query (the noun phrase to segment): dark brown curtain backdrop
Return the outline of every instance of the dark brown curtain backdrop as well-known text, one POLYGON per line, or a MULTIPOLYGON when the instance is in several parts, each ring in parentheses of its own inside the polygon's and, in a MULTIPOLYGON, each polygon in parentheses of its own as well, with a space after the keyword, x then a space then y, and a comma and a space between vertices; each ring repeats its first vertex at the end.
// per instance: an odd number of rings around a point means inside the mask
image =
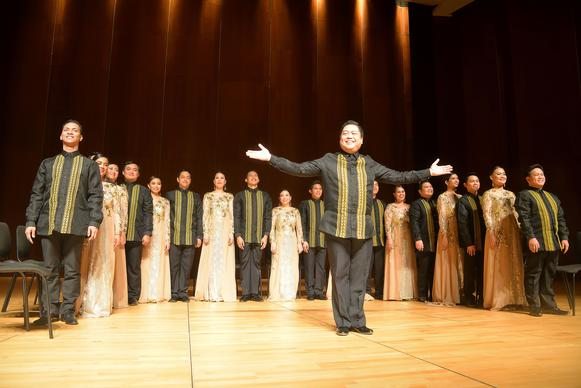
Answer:
MULTIPOLYGON (((481 174, 484 188, 488 186, 487 171, 496 163, 508 168, 510 189, 517 191, 524 185, 521 170, 532 161, 545 164, 549 178, 548 188, 562 197, 572 231, 579 230, 578 179, 581 101, 580 92, 581 13, 578 1, 477 1, 451 18, 433 19, 430 8, 419 6, 397 7, 393 1, 375 0, 19 0, 3 4, 0 19, 0 183, 0 218, 13 226, 23 222, 30 189, 39 161, 60 151, 60 125, 66 118, 77 118, 85 127, 81 152, 102 151, 114 162, 133 160, 142 165, 142 183, 152 174, 161 176, 166 191, 174 187, 178 169, 192 169, 194 191, 209 192, 214 171, 221 170, 227 175, 229 191, 240 190, 247 170, 258 169, 262 186, 276 198, 282 188, 289 188, 296 203, 305 197, 309 180, 286 176, 261 163, 248 160, 243 152, 261 142, 277 154, 300 162, 337 150, 338 126, 347 119, 361 120, 366 130, 364 151, 394 169, 425 168, 437 156, 464 171, 473 169, 481 174)), ((392 200, 386 186, 381 197, 392 200)), ((407 189, 413 198, 415 186, 407 189)))
POLYGON ((364 152, 395 168, 412 168, 412 149, 408 18, 407 9, 397 10, 393 2, 380 0, 321 1, 309 0, 84 0, 22 0, 3 5, 1 90, 2 105, 1 182, 10 182, 1 193, 0 218, 14 226, 23 222, 31 184, 41 159, 59 152, 60 124, 67 118, 76 118, 85 125, 81 152, 102 151, 114 162, 133 160, 141 165, 143 183, 153 174, 161 176, 166 191, 174 187, 178 169, 187 168, 193 171, 193 189, 202 193, 210 190, 213 174, 219 169, 227 175, 229 189, 234 192, 245 186, 243 180, 248 169, 258 169, 262 186, 276 198, 281 189, 288 187, 297 203, 306 196, 310 181, 286 176, 264 164, 248 160, 243 152, 261 142, 275 153, 301 162, 338 149, 338 125, 349 119, 361 120, 367 132, 364 152))
POLYGON ((581 165, 581 79, 580 75, 581 41, 581 3, 573 0, 559 0, 548 2, 520 0, 507 1, 489 0, 475 2, 459 11, 451 18, 432 18, 430 8, 409 4, 412 63, 414 131, 427 141, 415 141, 416 165, 426 161, 422 156, 436 153, 446 161, 451 160, 461 173, 471 170, 479 173, 483 191, 490 187, 489 172, 494 165, 504 166, 509 176, 507 188, 515 192, 525 188, 524 169, 532 163, 542 163, 547 177, 546 189, 557 194, 562 201, 573 240, 575 232, 581 230, 580 182, 578 170, 581 165))

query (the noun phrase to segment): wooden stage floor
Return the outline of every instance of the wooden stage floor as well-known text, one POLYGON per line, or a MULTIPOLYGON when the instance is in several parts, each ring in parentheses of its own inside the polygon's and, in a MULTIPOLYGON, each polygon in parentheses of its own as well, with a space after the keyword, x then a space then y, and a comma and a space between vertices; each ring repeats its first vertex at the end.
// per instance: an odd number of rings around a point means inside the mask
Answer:
MULTIPOLYGON (((581 316, 544 316, 536 319, 523 313, 493 312, 462 307, 444 307, 412 302, 366 302, 368 325, 376 331, 372 337, 351 333, 346 337, 335 336, 330 301, 310 301, 300 299, 291 303, 252 302, 240 303, 206 303, 202 302, 150 304, 118 310, 109 318, 81 319, 79 326, 68 326, 61 322, 55 323, 55 339, 49 340, 46 328, 24 331, 21 317, 0 317, 0 387, 60 386, 109 387, 143 386, 214 387, 240 386, 313 387, 380 387, 393 386, 438 387, 527 386, 550 387, 581 386, 581 316)), ((15 296, 9 309, 18 309, 19 299, 15 296)), ((567 307, 565 296, 559 293, 560 307, 567 307)), ((0 295, 4 296, 5 282, 1 282, 0 295)))

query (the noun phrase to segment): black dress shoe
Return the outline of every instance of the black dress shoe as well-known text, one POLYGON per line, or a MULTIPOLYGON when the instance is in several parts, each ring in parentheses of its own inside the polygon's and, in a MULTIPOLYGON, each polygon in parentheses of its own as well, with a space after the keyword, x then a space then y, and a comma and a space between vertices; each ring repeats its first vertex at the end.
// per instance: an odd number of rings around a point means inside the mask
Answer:
POLYGON ((316 294, 315 299, 320 300, 327 300, 328 298, 324 295, 317 295, 316 294))
POLYGON ((70 325, 78 325, 78 322, 74 314, 75 313, 70 312, 62 315, 61 319, 65 324, 70 325))
POLYGON ((542 311, 544 314, 561 315, 568 315, 569 313, 568 311, 562 310, 555 306, 554 308, 543 308, 542 311))
POLYGON ((337 327, 336 330, 336 334, 339 336, 347 336, 349 333, 349 328, 347 327, 337 327))
POLYGON ((307 298, 307 300, 311 301, 315 300, 315 296, 311 295, 308 295, 307 298))
POLYGON ((543 315, 541 309, 538 307, 530 307, 529 314, 530 315, 534 317, 540 317, 543 315))
POLYGON ((263 299, 260 295, 256 294, 252 296, 252 301, 261 302, 263 301, 263 299))
POLYGON ((188 303, 190 302, 190 298, 187 296, 182 296, 184 297, 180 297, 179 300, 179 301, 183 302, 188 303))
POLYGON ((371 335, 373 334, 373 330, 365 326, 360 326, 362 327, 353 327, 352 326, 351 331, 361 334, 366 335, 371 335))
POLYGON ((240 298, 240 302, 245 302, 249 300, 250 300, 251 296, 249 295, 242 295, 240 298))
POLYGON ((426 302, 426 298, 424 297, 418 297, 417 301, 418 300, 420 302, 424 303, 426 302))
POLYGON ((171 303, 175 303, 179 300, 173 297, 169 299, 169 302, 171 303))
POLYGON ((134 306, 138 305, 138 301, 135 299, 130 299, 128 302, 129 306, 134 306))
MULTIPOLYGON (((48 320, 47 316, 41 316, 41 317, 33 322, 32 323, 31 325, 35 327, 49 326, 48 325, 48 320)), ((51 314, 51 322, 54 322, 59 321, 59 316, 54 314, 51 314)))

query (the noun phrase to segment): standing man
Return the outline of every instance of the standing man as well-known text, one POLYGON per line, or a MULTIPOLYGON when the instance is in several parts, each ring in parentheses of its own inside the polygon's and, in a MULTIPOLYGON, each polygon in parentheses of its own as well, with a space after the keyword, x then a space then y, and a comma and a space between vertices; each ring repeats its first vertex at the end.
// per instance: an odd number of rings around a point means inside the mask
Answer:
POLYGON ((240 250, 240 266, 242 289, 242 295, 239 301, 263 301, 260 294, 261 270, 261 258, 268 241, 268 235, 271 228, 272 210, 272 202, 269 194, 258 189, 259 177, 256 171, 249 171, 245 179, 246 189, 236 194, 234 200, 234 228, 237 246, 240 250))
POLYGON ((63 150, 60 154, 42 161, 33 184, 29 205, 26 210, 26 237, 32 243, 36 235, 40 236, 44 263, 51 271, 48 281, 48 287, 51 317, 48 317, 47 306, 41 305, 41 317, 32 324, 39 326, 48 325, 48 319, 58 320, 59 302, 61 290, 59 276, 59 271, 61 260, 64 267, 64 279, 62 287, 63 300, 60 306, 60 319, 70 325, 78 325, 74 312, 75 305, 80 292, 80 259, 81 249, 84 238, 94 241, 103 218, 102 210, 103 192, 98 165, 78 152, 79 144, 83 140, 81 124, 74 120, 68 120, 63 125, 60 137, 63 150))
POLYGON ((149 244, 153 228, 153 205, 150 191, 145 187, 137 183, 140 173, 138 164, 132 161, 127 161, 122 172, 125 182, 123 185, 127 191, 128 195, 128 216, 125 248, 126 256, 127 277, 128 289, 128 303, 131 307, 137 305, 141 292, 141 261, 142 247, 149 244))
POLYGON ((358 153, 363 143, 363 129, 360 124, 354 121, 347 121, 341 126, 339 140, 341 152, 329 153, 318 159, 302 163, 295 163, 283 158, 272 155, 266 148, 259 144, 261 151, 246 151, 249 157, 270 162, 272 166, 283 172, 296 176, 307 177, 321 176, 326 192, 326 209, 319 229, 326 234, 326 242, 333 280, 332 303, 337 335, 346 336, 350 330, 362 334, 371 335, 374 331, 367 327, 363 307, 371 254, 373 229, 371 218, 373 180, 392 184, 417 182, 431 175, 440 175, 451 172, 452 166, 437 166, 437 159, 428 170, 400 172, 389 169, 375 161, 370 157, 358 153))
MULTIPOLYGON (((372 254, 370 259, 369 278, 371 280, 372 273, 375 285, 375 298, 380 300, 383 299, 384 272, 385 264, 385 227, 384 222, 385 204, 386 203, 376 197, 379 191, 379 183, 374 180, 372 193, 373 203, 371 218, 372 220, 373 230, 372 245, 373 243, 372 254)), ((371 295, 371 288, 369 284, 367 287, 367 293, 371 295)))
POLYGON ((326 257, 325 238, 324 233, 319 231, 320 222, 325 211, 324 201, 322 200, 323 188, 320 181, 314 180, 309 190, 310 199, 302 201, 299 206, 301 217, 303 233, 303 262, 305 271, 307 294, 307 299, 312 300, 316 299, 323 300, 327 299, 324 293, 324 288, 326 284, 326 257))
POLYGON ((482 306, 483 302, 483 249, 485 238, 486 227, 484 221, 480 199, 478 192, 480 185, 478 176, 474 173, 470 173, 466 175, 464 183, 467 193, 459 199, 457 209, 459 244, 465 250, 463 274, 464 274, 464 300, 466 305, 470 307, 482 306))
POLYGON ((525 261, 525 292, 531 316, 540 317, 543 313, 567 316, 568 312, 558 308, 555 299, 553 284, 560 251, 567 252, 569 248, 568 236, 569 232, 565 221, 564 212, 556 195, 543 190, 546 180, 543 167, 539 164, 533 164, 527 168, 527 174, 526 178, 529 188, 518 193, 515 206, 518 213, 522 233, 525 240, 523 244, 523 254, 525 261))
POLYGON ((418 294, 418 300, 421 302, 431 301, 431 297, 436 251, 436 246, 438 231, 438 218, 436 204, 432 199, 433 193, 433 187, 429 181, 422 181, 419 185, 419 191, 420 198, 413 202, 410 207, 410 222, 412 229, 412 236, 415 242, 416 260, 417 264, 418 294))
POLYGON ((177 176, 178 189, 167 193, 166 197, 170 202, 170 226, 171 232, 170 239, 171 243, 170 248, 171 298, 168 302, 189 302, 188 288, 191 271, 194 259, 195 249, 201 247, 203 235, 202 216, 203 211, 200 196, 196 193, 189 190, 191 182, 191 172, 182 169, 177 176))

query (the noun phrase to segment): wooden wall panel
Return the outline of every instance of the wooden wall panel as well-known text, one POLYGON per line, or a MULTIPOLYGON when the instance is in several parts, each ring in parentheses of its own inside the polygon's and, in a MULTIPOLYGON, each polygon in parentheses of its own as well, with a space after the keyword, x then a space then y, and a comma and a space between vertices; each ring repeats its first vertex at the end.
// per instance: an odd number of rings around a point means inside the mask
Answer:
MULTIPOLYGON (((4 71, 2 75, 3 87, 0 93, 4 95, 3 113, 0 122, 0 164, 0 180, 7 185, 0 195, 0 219, 8 223, 12 228, 25 222, 25 209, 28 204, 30 189, 43 155, 45 138, 59 137, 58 128, 51 131, 45 131, 47 100, 51 67, 51 54, 56 6, 58 1, 46 1, 40 2, 24 0, 3 5, 3 14, 10 17, 11 21, 6 24, 13 27, 2 38, 10 41, 3 44, 11 52, 3 53, 4 71)), ((52 153, 58 153, 60 148, 52 149, 52 153)))
POLYGON ((176 184, 175 178, 179 169, 190 169, 193 175, 192 188, 202 193, 211 189, 211 183, 214 171, 221 168, 222 156, 220 149, 221 143, 227 141, 227 137, 221 138, 217 133, 218 67, 220 58, 219 45, 221 16, 221 1, 211 0, 196 2, 185 0, 173 0, 171 9, 165 91, 165 104, 161 141, 159 145, 161 156, 161 172, 164 190, 171 190, 176 184))
POLYGON ((132 160, 140 164, 143 182, 152 174, 160 174, 160 147, 162 131, 162 117, 164 106, 165 71, 170 1, 117 0, 110 72, 110 81, 106 122, 105 151, 110 155, 112 160, 122 163, 126 160, 132 160))
MULTIPOLYGON (((83 126, 85 134, 81 147, 82 152, 87 153, 94 151, 104 152, 105 141, 105 122, 107 115, 107 105, 111 44, 116 0, 93 0, 80 2, 68 0, 63 2, 57 13, 54 43, 52 53, 52 63, 45 133, 58 133, 64 120, 71 118, 79 120, 83 126)), ((44 148, 44 155, 51 155, 62 146, 58 136, 51 136, 47 141, 44 148)))
POLYGON ((243 179, 249 169, 258 169, 259 173, 269 168, 264 164, 247 160, 244 152, 249 148, 255 148, 258 142, 270 143, 269 132, 269 111, 270 107, 268 89, 270 43, 270 0, 236 0, 222 3, 222 11, 220 57, 218 65, 218 116, 216 134, 220 144, 216 149, 217 155, 216 159, 229 170, 229 187, 234 192, 244 187, 243 179))

